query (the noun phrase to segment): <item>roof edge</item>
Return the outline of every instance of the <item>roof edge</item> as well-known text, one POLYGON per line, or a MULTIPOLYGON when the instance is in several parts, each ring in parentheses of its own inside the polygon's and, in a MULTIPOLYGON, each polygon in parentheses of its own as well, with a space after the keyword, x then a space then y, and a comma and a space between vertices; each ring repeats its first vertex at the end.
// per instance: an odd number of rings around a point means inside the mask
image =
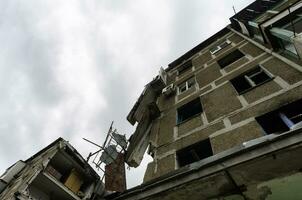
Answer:
POLYGON ((168 68, 165 70, 168 71, 172 69, 183 62, 183 61, 188 59, 198 52, 200 51, 211 44, 211 43, 215 42, 218 38, 224 35, 230 31, 228 27, 229 26, 224 27, 224 28, 217 32, 213 35, 196 46, 181 56, 180 57, 169 64, 168 63, 168 68))

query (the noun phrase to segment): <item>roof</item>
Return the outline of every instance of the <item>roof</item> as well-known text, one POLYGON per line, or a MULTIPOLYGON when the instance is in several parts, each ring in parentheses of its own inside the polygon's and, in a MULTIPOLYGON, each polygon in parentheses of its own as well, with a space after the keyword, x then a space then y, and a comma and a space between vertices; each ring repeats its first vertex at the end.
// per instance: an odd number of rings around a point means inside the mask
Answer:
POLYGON ((250 4, 230 18, 231 22, 233 18, 241 21, 244 22, 250 21, 254 19, 268 10, 272 9, 273 7, 282 2, 284 1, 282 0, 267 1, 261 0, 256 0, 250 4))
POLYGON ((238 24, 237 20, 238 20, 245 24, 249 21, 252 21, 262 14, 271 9, 275 6, 284 1, 282 0, 276 0, 272 1, 266 0, 257 0, 253 2, 240 11, 230 18, 232 28, 237 29, 235 30, 240 30, 240 26, 238 24))
POLYGON ((63 142, 67 142, 62 138, 60 137, 54 141, 42 149, 32 156, 26 160, 24 161, 27 162, 28 162, 32 160, 38 156, 52 147, 61 141, 63 142))
POLYGON ((42 149, 32 156, 26 160, 25 161, 26 163, 31 161, 43 153, 59 143, 59 142, 63 142, 68 148, 67 150, 70 150, 67 152, 72 152, 73 155, 74 153, 74 159, 78 160, 83 165, 84 165, 89 168, 89 169, 93 174, 95 177, 99 178, 99 176, 95 171, 83 157, 76 149, 65 140, 61 137, 60 137, 42 149))

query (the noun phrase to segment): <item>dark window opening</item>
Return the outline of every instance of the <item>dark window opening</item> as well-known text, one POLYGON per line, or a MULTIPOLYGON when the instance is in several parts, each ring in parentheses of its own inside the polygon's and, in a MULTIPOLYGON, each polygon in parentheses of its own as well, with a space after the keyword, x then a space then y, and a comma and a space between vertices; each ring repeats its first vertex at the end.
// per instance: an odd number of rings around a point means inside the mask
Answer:
POLYGON ((225 41, 221 44, 220 45, 220 46, 222 49, 228 46, 230 43, 229 41, 225 41))
POLYGON ((178 163, 180 167, 193 163, 211 156, 213 155, 213 153, 210 141, 211 140, 207 139, 189 146, 185 148, 178 151, 177 150, 177 155, 178 163))
POLYGON ((250 26, 251 29, 253 33, 253 36, 254 38, 259 40, 263 42, 262 34, 261 33, 258 27, 256 27, 250 26))
POLYGON ((272 77, 263 69, 259 66, 257 66, 257 67, 248 72, 238 76, 230 81, 238 93, 241 94, 248 91, 253 88, 262 84, 272 79, 272 77))
POLYGON ((183 85, 179 87, 180 89, 179 88, 179 93, 182 93, 186 91, 187 89, 186 85, 183 85))
POLYGON ((222 69, 223 68, 224 68, 232 63, 233 63, 243 57, 244 57, 244 55, 241 51, 237 50, 235 50, 219 60, 218 59, 218 63, 222 69))
POLYGON ((192 68, 192 61, 190 60, 186 62, 181 66, 180 66, 178 70, 178 74, 184 73, 186 71, 192 68))
POLYGON ((257 122, 260 124, 266 134, 278 133, 282 133, 299 127, 302 125, 302 99, 295 102, 286 105, 276 110, 263 115, 258 117, 256 117, 257 122))
POLYGON ((248 73, 246 76, 251 79, 251 80, 255 85, 259 85, 259 84, 263 83, 271 78, 261 67, 257 67, 256 69, 248 73))
POLYGON ((296 123, 302 122, 302 114, 300 113, 298 114, 294 114, 294 115, 289 117, 289 118, 294 124, 298 124, 296 123))
POLYGON ((300 34, 302 31, 302 18, 301 9, 299 13, 297 13, 291 14, 291 18, 293 18, 289 20, 289 23, 285 24, 283 27, 283 28, 292 32, 294 32, 300 34))
POLYGON ((177 124, 179 124, 198 114, 202 112, 202 108, 200 100, 200 98, 198 98, 184 105, 177 109, 177 124))
POLYGON ((232 80, 231 81, 232 84, 238 93, 241 94, 246 91, 250 89, 251 88, 253 87, 251 85, 244 76, 239 76, 241 77, 238 77, 232 80))

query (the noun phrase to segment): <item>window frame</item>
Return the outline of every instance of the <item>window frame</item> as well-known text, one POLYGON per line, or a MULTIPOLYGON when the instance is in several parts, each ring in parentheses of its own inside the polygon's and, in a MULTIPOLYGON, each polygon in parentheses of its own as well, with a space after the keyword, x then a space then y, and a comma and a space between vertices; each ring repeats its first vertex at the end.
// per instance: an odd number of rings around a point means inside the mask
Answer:
POLYGON ((286 104, 274 110, 259 116, 255 117, 256 122, 262 127, 263 132, 265 135, 274 134, 281 134, 289 131, 294 130, 297 128, 302 128, 302 107, 300 106, 302 102, 302 99, 300 99, 295 101, 288 104, 286 104), (293 119, 298 117, 298 120, 293 119), (271 124, 275 124, 272 127, 271 124))
POLYGON ((198 97, 190 101, 183 105, 182 105, 176 109, 176 125, 178 126, 196 117, 197 116, 202 114, 203 112, 203 106, 202 106, 200 97, 198 97), (196 105, 194 101, 199 102, 200 106, 200 111, 197 112, 184 119, 180 120, 180 113, 178 112, 182 111, 183 113, 183 110, 187 109, 189 109, 184 107, 189 106, 189 104, 192 104, 192 106, 196 105))
POLYGON ((257 40, 258 40, 263 43, 264 41, 264 39, 261 31, 258 24, 257 23, 252 21, 248 21, 248 26, 249 24, 252 34, 253 32, 253 37, 257 40))
POLYGON ((271 32, 270 33, 277 42, 277 46, 274 48, 278 48, 283 53, 287 56, 294 59, 299 59, 300 57, 297 47, 293 41, 293 37, 294 39, 296 35, 302 35, 302 8, 300 7, 290 12, 292 13, 288 14, 281 19, 271 25, 272 27, 269 31, 271 32))
POLYGON ((292 116, 286 113, 280 112, 279 111, 279 116, 282 120, 285 125, 290 129, 288 130, 292 130, 295 129, 296 126, 300 126, 302 123, 302 118, 300 121, 296 122, 292 119, 296 118, 300 118, 302 117, 302 113, 294 114, 296 115, 292 116))
POLYGON ((232 43, 230 40, 226 39, 226 40, 222 42, 218 45, 216 45, 216 46, 209 49, 209 50, 212 56, 213 55, 214 55, 220 51, 228 46, 232 43), (223 44, 225 43, 227 43, 224 47, 223 44), (212 49, 216 48, 215 49, 215 50, 212 49))
POLYGON ((240 59, 245 57, 247 55, 245 54, 241 51, 239 51, 241 50, 237 48, 235 49, 229 53, 218 60, 216 61, 220 68, 220 69, 224 69, 234 63, 240 60, 240 59), (238 55, 235 57, 238 57, 237 59, 231 62, 226 62, 225 60, 230 56, 234 56, 230 54, 232 54, 235 53, 237 54, 238 52, 238 55), (242 56, 240 55, 240 58, 239 55, 239 54, 243 54, 242 55, 242 56), (224 64, 227 63, 229 64, 224 64), (224 66, 221 65, 223 64, 224 66))
POLYGON ((188 146, 176 151, 176 161, 178 165, 178 167, 184 167, 191 164, 202 160, 210 157, 214 155, 214 154, 210 138, 206 138, 203 140, 201 140, 188 146), (191 158, 192 160, 192 162, 191 162, 187 160, 182 160, 185 158, 191 158), (202 150, 207 149, 207 151, 204 151, 202 150))
POLYGON ((292 37, 293 39, 294 34, 293 32, 283 28, 279 28, 275 27, 270 30, 270 33, 275 37, 279 44, 279 48, 285 52, 287 54, 296 58, 298 58, 298 53, 296 48, 294 44, 291 40, 292 37))
POLYGON ((275 78, 273 74, 272 74, 266 69, 261 65, 259 64, 253 68, 241 74, 230 80, 231 84, 238 94, 239 95, 241 95, 250 91, 257 87, 258 87, 270 81, 275 78), (237 90, 236 86, 234 86, 234 81, 237 79, 242 78, 242 76, 245 80, 250 86, 249 88, 244 90, 240 91, 237 90), (260 83, 256 84, 254 80, 252 78, 262 73, 266 73, 264 74, 268 76, 268 79, 260 83), (253 73, 255 74, 247 75, 250 73, 257 70, 260 69, 261 71, 253 73))
POLYGON ((195 86, 196 85, 196 81, 194 76, 193 76, 189 78, 188 79, 177 86, 177 94, 179 95, 184 93, 190 89, 191 88, 195 86), (190 81, 192 80, 194 81, 192 85, 189 85, 189 81, 190 81), (183 87, 185 87, 185 90, 183 91, 181 91, 182 86, 183 87))
MULTIPOLYGON (((297 22, 302 23, 302 14, 300 13, 295 15, 297 16, 296 17, 298 18, 296 18, 290 22, 286 24, 281 27, 282 29, 287 30, 293 33, 295 33, 293 32, 295 31, 291 30, 288 30, 288 28, 292 26, 292 22, 294 25, 293 25, 295 28, 297 23, 299 23, 297 22)), ((298 34, 297 35, 302 33, 302 32, 295 32, 296 33, 294 34, 298 34)))

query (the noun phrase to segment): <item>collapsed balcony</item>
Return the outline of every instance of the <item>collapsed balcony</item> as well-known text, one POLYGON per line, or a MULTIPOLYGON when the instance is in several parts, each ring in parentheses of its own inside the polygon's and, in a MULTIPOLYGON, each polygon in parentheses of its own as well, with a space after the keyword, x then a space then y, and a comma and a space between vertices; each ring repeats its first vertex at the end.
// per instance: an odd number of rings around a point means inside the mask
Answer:
POLYGON ((65 150, 58 151, 48 164, 45 169, 41 171, 29 186, 28 188, 30 196, 35 199, 56 200, 77 200, 90 198, 93 192, 96 185, 95 180, 98 180, 97 176, 85 163, 80 161, 78 157, 67 147, 65 150))
POLYGON ((162 91, 166 85, 166 72, 162 69, 159 76, 158 76, 152 81, 146 85, 144 90, 132 109, 126 119, 133 125, 137 122, 138 124, 134 134, 133 134, 129 140, 129 145, 127 149, 126 157, 126 161, 129 166, 136 167, 139 165, 148 146, 149 142, 150 133, 152 125, 152 121, 160 115, 160 112, 157 106, 156 102, 157 98, 162 92, 162 91))

